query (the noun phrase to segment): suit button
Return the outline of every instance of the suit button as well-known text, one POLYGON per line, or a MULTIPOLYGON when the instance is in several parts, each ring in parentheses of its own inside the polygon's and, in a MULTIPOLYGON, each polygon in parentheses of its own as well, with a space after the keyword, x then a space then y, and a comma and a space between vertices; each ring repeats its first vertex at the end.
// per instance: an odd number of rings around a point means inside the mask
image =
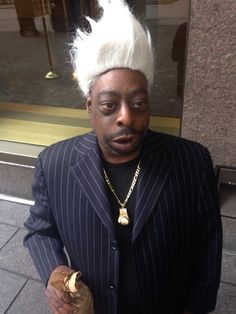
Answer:
POLYGON ((117 292, 116 293, 116 288, 112 285, 110 285, 109 288, 111 293, 115 295, 117 292))
POLYGON ((111 247, 112 245, 113 250, 117 250, 118 249, 118 245, 117 240, 116 242, 115 240, 111 242, 111 247))

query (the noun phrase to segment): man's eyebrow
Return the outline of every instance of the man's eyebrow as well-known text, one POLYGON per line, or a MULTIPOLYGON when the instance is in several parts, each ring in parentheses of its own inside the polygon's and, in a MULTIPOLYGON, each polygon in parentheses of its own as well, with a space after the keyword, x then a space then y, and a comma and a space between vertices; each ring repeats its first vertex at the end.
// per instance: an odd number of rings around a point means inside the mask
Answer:
MULTIPOLYGON (((117 92, 112 90, 102 90, 102 91, 98 93, 99 98, 100 97, 105 96, 120 96, 120 93, 117 92)), ((148 96, 148 93, 146 89, 144 88, 136 88, 138 89, 131 90, 128 94, 129 97, 133 96, 137 94, 145 94, 145 96, 148 96)))
POLYGON ((148 93, 146 89, 144 88, 139 88, 132 90, 129 94, 129 96, 133 96, 137 94, 145 94, 145 96, 148 96, 148 93))
POLYGON ((102 91, 98 93, 99 98, 100 97, 105 96, 117 96, 115 97, 120 96, 120 94, 114 91, 110 90, 102 90, 102 91))

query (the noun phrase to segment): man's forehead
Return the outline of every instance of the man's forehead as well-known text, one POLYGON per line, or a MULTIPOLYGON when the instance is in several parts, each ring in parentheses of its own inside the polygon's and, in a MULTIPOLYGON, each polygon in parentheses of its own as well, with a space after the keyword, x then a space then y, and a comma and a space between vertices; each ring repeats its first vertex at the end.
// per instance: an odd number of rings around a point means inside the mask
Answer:
POLYGON ((148 85, 147 80, 143 73, 136 70, 126 69, 112 69, 98 77, 91 89, 91 93, 96 95, 100 97, 109 96, 117 96, 126 94, 131 96, 137 94, 143 94, 148 95, 148 85))

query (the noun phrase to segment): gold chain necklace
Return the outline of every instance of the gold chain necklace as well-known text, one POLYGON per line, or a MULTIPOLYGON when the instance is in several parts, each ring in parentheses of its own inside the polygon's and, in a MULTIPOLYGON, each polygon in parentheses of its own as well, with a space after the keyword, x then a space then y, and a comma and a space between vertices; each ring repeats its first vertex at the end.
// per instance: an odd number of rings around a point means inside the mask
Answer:
POLYGON ((112 185, 104 168, 103 169, 105 179, 110 189, 114 195, 116 199, 121 207, 119 210, 119 212, 118 223, 122 225, 127 225, 130 223, 130 219, 128 215, 127 208, 125 208, 126 204, 128 201, 132 192, 133 192, 135 186, 140 172, 140 161, 139 161, 130 187, 126 197, 123 203, 121 202, 116 193, 112 185))

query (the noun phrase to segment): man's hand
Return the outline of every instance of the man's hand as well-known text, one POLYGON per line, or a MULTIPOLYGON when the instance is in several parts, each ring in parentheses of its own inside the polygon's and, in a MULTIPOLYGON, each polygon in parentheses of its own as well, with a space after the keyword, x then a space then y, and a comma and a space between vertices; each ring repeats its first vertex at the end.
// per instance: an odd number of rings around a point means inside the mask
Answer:
POLYGON ((74 270, 66 266, 61 265, 54 269, 50 276, 46 290, 46 294, 48 301, 49 304, 54 314, 71 314, 76 310, 74 306, 69 303, 73 300, 69 298, 69 295, 65 300, 65 295, 51 284, 55 279, 55 277, 58 276, 58 272, 59 273, 63 274, 65 278, 68 274, 69 274, 74 271, 74 270))

